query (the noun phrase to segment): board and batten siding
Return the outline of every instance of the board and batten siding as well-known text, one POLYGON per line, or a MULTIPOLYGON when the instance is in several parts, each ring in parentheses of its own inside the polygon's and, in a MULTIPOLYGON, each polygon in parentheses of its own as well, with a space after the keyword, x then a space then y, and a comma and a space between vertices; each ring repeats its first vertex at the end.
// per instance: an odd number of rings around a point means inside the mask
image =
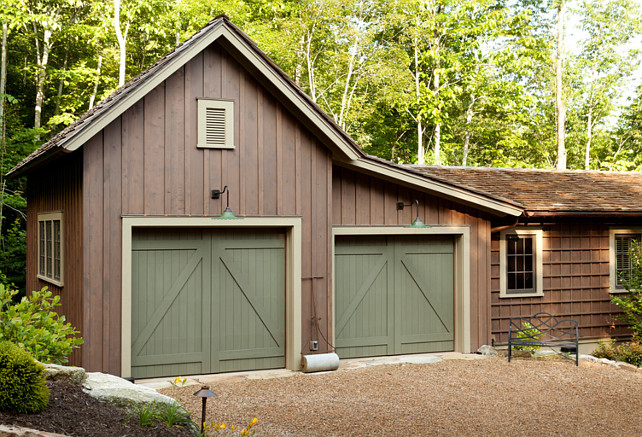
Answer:
MULTIPOLYGON (((26 286, 27 292, 40 289, 46 286, 55 295, 59 295, 61 306, 56 309, 59 314, 64 315, 69 323, 84 336, 82 283, 83 268, 82 249, 82 183, 82 151, 60 158, 53 164, 33 172, 28 176, 27 191, 27 217, 27 259, 26 286), (38 214, 62 210, 64 223, 63 235, 64 283, 61 287, 38 278, 38 214)), ((80 365, 83 347, 74 351, 70 358, 70 365, 80 365)))
POLYGON ((528 298, 500 298, 499 251, 499 233, 492 234, 492 334, 497 343, 506 343, 510 317, 529 317, 538 312, 548 312, 556 316, 573 318, 578 321, 580 337, 586 339, 625 336, 627 333, 615 316, 617 312, 616 307, 610 303, 609 264, 609 226, 597 223, 564 223, 540 227, 543 231, 543 288, 544 296, 528 298))
POLYGON ((411 224, 417 214, 417 205, 397 211, 396 202, 410 203, 419 200, 419 216, 426 225, 453 225, 470 227, 470 304, 471 350, 476 350, 480 345, 489 343, 491 334, 490 315, 490 217, 486 213, 385 180, 355 172, 336 165, 333 170, 332 193, 333 197, 332 212, 333 226, 406 226, 411 224))
POLYGON ((313 327, 311 289, 313 282, 318 306, 316 310, 323 335, 329 335, 331 307, 329 303, 331 258, 331 155, 327 148, 316 140, 295 117, 224 49, 215 43, 196 56, 84 145, 84 230, 83 235, 85 275, 83 284, 86 346, 83 350, 83 364, 89 370, 121 374, 121 216, 217 216, 224 210, 226 195, 217 200, 211 199, 211 190, 229 186, 231 208, 237 216, 302 216, 302 337, 303 351, 307 353, 313 327), (199 97, 230 99, 235 102, 235 150, 197 149, 197 101, 199 97))

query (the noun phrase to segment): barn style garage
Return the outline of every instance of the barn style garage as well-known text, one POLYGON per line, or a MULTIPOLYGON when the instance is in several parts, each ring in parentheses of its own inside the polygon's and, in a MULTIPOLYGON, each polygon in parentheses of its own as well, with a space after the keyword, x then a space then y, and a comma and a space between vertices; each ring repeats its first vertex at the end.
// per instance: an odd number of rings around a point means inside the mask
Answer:
POLYGON ((520 204, 368 156, 226 17, 219 17, 139 76, 131 80, 21 163, 11 174, 28 177, 28 288, 49 287, 62 297, 62 311, 80 331, 86 342, 71 360, 91 370, 138 378, 272 368, 300 369, 301 355, 336 348, 341 357, 351 357, 454 350, 468 352, 490 341, 491 219, 521 215, 520 204), (428 227, 408 227, 418 215, 428 227))

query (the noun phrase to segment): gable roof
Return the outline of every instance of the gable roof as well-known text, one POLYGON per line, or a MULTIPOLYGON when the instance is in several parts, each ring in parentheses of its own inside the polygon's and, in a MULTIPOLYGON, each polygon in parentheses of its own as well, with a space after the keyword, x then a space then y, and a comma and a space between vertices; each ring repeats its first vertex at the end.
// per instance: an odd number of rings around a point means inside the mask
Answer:
POLYGON ((463 187, 490 193, 501 198, 511 199, 522 204, 526 211, 560 213, 633 213, 642 212, 642 172, 623 172, 566 170, 490 168, 422 166, 413 165, 406 167, 429 177, 436 177, 446 179, 463 187))
POLYGON ((73 152, 81 147, 94 136, 209 45, 216 41, 235 57, 273 93, 279 97, 290 110, 301 115, 300 120, 332 150, 334 161, 351 166, 356 170, 384 177, 437 195, 455 200, 498 215, 520 215, 523 209, 517 202, 500 198, 483 191, 458 186, 438 176, 425 174, 365 154, 349 135, 344 131, 300 88, 244 33, 225 16, 219 16, 211 21, 182 44, 114 92, 27 157, 9 172, 6 176, 18 177, 26 174, 32 169, 62 152, 73 152))

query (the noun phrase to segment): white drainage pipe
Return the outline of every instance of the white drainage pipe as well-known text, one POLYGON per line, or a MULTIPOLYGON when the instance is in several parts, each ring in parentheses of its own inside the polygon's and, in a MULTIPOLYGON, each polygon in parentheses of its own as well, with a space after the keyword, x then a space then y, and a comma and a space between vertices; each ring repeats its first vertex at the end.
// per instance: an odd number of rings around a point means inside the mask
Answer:
POLYGON ((306 373, 322 371, 329 371, 338 369, 340 361, 338 355, 335 353, 320 353, 322 354, 306 355, 302 356, 302 371, 306 373))

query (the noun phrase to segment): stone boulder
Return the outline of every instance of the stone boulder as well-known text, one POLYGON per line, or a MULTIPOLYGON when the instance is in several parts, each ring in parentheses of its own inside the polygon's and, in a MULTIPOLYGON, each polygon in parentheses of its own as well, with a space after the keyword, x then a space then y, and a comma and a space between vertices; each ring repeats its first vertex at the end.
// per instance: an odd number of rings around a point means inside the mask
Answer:
POLYGON ((45 367, 44 373, 45 377, 48 381, 65 381, 77 384, 81 384, 87 378, 85 370, 80 367, 56 365, 56 364, 43 364, 45 367))
POLYGON ((477 350, 477 354, 489 356, 495 355, 499 355, 496 349, 492 346, 488 345, 483 345, 477 350))
POLYGON ((138 385, 116 376, 102 373, 91 372, 87 374, 87 378, 83 386, 83 391, 95 398, 99 399, 120 407, 127 407, 136 404, 152 402, 171 404, 177 403, 174 399, 156 392, 154 389, 144 386, 138 385))
POLYGON ((0 437, 68 437, 62 434, 46 432, 23 427, 16 426, 10 425, 0 425, 0 437))

